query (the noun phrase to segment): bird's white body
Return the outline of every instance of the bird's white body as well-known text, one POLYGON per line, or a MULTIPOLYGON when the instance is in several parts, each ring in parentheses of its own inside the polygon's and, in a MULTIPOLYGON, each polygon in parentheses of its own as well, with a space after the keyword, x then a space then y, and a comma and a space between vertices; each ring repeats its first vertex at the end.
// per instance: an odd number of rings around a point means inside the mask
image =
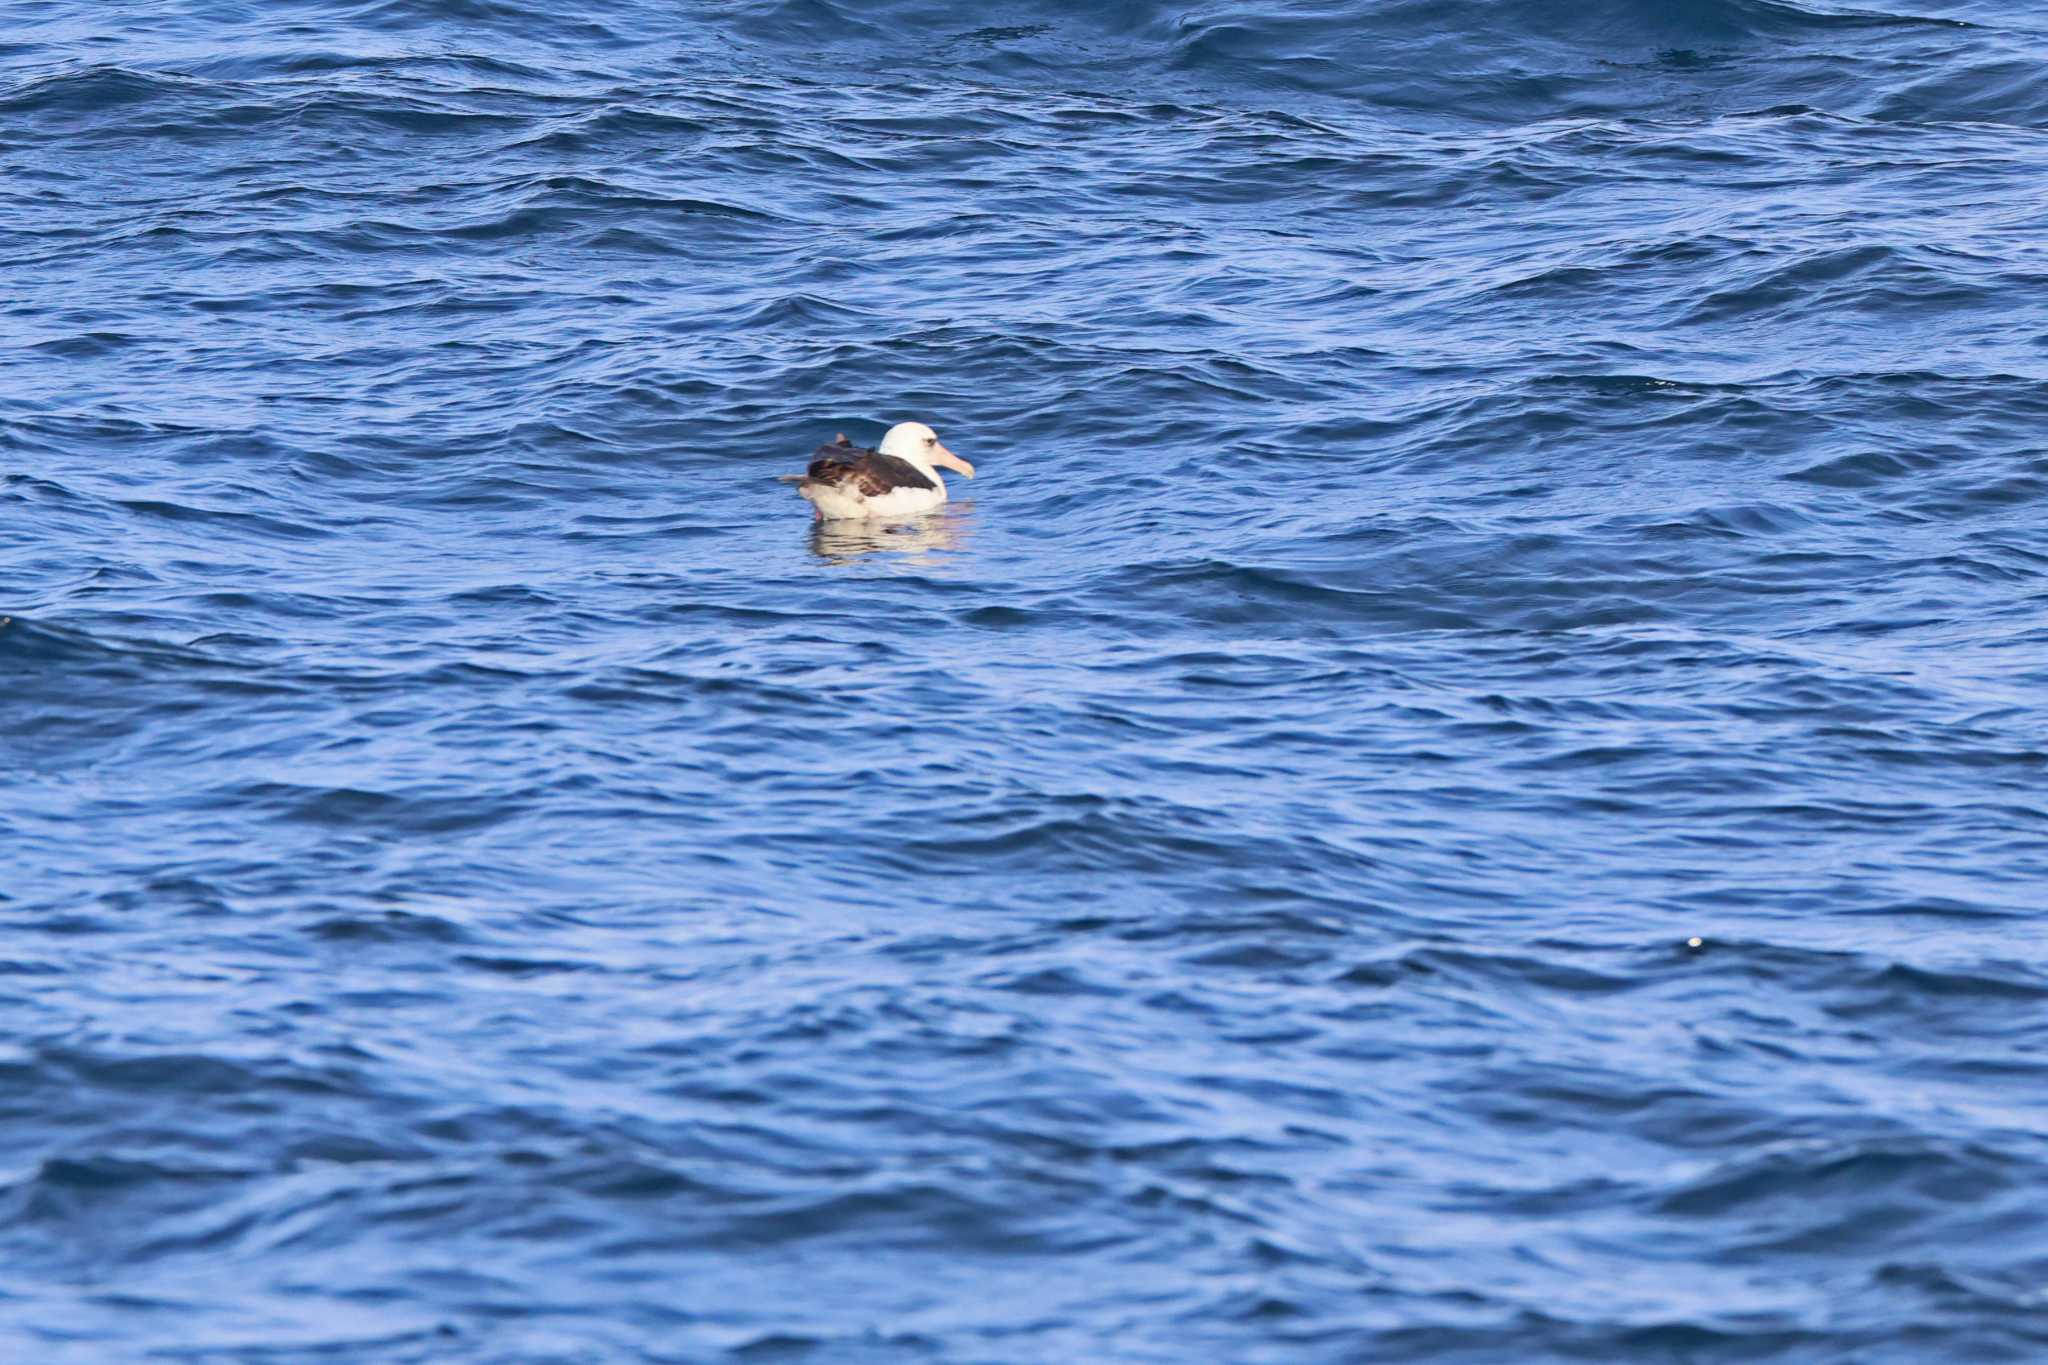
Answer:
POLYGON ((875 496, 869 496, 856 489, 845 489, 837 486, 808 483, 799 487, 799 493, 813 504, 818 518, 824 520, 885 518, 916 515, 934 510, 946 503, 948 495, 944 481, 930 468, 920 470, 937 486, 932 489, 897 488, 875 496))
POLYGON ((928 425, 906 421, 891 428, 873 452, 851 446, 842 434, 837 443, 819 448, 807 474, 796 479, 799 494, 812 503, 818 520, 863 520, 908 517, 930 512, 945 504, 949 495, 939 467, 952 469, 971 479, 974 467, 945 447, 928 425))

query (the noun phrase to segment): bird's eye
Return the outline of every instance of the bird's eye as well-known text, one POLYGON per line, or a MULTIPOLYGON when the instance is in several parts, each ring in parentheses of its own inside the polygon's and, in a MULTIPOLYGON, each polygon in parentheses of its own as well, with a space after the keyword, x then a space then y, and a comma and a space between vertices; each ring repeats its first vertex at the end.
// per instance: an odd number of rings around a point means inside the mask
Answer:
POLYGON ((937 440, 936 436, 931 436, 924 439, 924 443, 928 446, 932 446, 937 444, 937 440))

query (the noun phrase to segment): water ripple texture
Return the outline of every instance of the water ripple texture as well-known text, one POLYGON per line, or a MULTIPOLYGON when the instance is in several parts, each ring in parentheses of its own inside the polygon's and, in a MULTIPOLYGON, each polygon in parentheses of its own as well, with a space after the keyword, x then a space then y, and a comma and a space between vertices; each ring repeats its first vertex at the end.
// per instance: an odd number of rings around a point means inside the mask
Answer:
POLYGON ((980 17, 934 1, 12 0, 0 53, 0 1358, 42 1362, 1624 1362, 1895 1364, 2048 1360, 2048 944, 2048 19, 2020 0, 1175 0, 1026 0, 980 17), (942 514, 908 524, 814 526, 780 475, 822 441, 920 417, 980 469, 942 514))

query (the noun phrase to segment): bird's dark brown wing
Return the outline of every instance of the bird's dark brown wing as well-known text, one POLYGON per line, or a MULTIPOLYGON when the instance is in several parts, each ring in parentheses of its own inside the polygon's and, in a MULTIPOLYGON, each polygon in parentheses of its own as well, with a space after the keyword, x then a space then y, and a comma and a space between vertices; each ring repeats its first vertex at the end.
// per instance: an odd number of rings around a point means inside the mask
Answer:
POLYGON ((806 477, 814 482, 858 492, 869 497, 876 497, 901 488, 930 490, 935 487, 933 481, 908 462, 871 450, 853 447, 842 434, 837 441, 817 448, 806 477))

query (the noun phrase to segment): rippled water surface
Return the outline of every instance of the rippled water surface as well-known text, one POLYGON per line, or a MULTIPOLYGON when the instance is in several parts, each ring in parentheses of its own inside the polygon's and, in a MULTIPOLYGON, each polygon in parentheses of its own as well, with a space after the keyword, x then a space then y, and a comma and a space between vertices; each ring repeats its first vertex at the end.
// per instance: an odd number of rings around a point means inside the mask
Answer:
POLYGON ((530 7, 491 0, 11 0, 0 38, 0 1347, 17 1361, 1888 1362, 2048 1360, 2048 527, 2048 17, 2022 0, 1027 1, 980 15, 934 0, 596 0, 530 7), (863 441, 922 417, 981 470, 943 514, 908 524, 816 528, 780 475, 840 429, 863 441))

